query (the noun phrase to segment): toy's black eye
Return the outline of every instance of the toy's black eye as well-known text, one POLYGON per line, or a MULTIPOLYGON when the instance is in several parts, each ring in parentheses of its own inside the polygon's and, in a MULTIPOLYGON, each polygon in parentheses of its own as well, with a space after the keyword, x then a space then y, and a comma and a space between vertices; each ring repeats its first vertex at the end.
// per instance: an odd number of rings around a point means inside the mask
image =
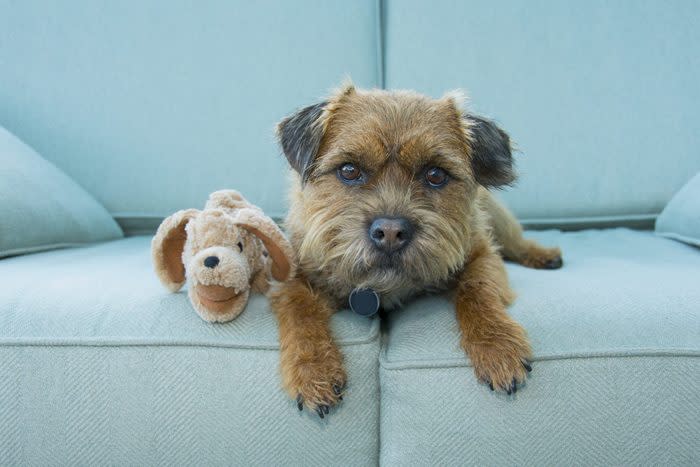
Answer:
POLYGON ((244 251, 243 250, 243 246, 242 242, 238 242, 237 245, 238 247, 240 252, 244 251))
POLYGON ((445 185, 448 180, 448 176, 446 172, 442 169, 438 167, 432 167, 427 170, 425 177, 430 186, 435 187, 440 187, 445 185))
POLYGON ((342 181, 347 182, 357 182, 361 181, 362 171, 352 163, 345 163, 339 167, 338 171, 338 175, 342 181))

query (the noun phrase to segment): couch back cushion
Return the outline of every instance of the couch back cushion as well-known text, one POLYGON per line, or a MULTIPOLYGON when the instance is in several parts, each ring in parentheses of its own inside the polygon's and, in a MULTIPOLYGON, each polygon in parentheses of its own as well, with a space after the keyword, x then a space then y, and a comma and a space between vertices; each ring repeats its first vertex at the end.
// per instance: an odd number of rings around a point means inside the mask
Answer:
POLYGON ((234 187, 273 216, 285 212, 286 162, 275 144, 274 125, 286 114, 325 95, 348 74, 362 86, 377 86, 379 73, 377 3, 373 0, 347 2, 343 0, 289 2, 285 0, 175 3, 163 0, 124 2, 81 0, 50 2, 31 0, 7 4, 0 15, 0 122, 87 188, 116 217, 163 216, 182 208, 202 206, 211 191, 234 187))
POLYGON ((451 88, 463 88, 471 98, 471 108, 497 120, 510 133, 522 153, 516 156, 521 178, 515 187, 502 195, 521 218, 543 218, 595 216, 623 216, 659 213, 668 200, 700 167, 700 105, 700 27, 700 3, 691 1, 648 2, 595 0, 584 2, 535 1, 530 0, 456 1, 385 0, 385 84, 387 88, 413 88, 437 97, 451 88))

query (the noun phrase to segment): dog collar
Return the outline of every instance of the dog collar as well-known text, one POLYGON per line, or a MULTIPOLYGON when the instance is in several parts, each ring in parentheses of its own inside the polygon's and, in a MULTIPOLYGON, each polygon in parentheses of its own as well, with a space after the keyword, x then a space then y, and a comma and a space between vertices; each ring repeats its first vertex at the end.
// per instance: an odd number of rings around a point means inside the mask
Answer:
POLYGON ((366 288, 356 288, 351 292, 348 300, 350 308, 356 313, 360 315, 370 317, 377 313, 380 302, 378 294, 374 290, 366 288))

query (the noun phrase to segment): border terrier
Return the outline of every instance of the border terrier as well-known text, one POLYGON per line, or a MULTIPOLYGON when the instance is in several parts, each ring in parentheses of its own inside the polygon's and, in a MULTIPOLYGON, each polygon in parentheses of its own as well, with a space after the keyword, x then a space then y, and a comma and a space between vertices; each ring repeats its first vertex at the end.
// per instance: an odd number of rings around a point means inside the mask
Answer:
POLYGON ((470 358, 477 378, 492 389, 512 394, 531 369, 531 349, 524 329, 507 314, 506 307, 514 300, 502 258, 533 268, 557 269, 562 265, 560 249, 543 247, 523 237, 520 224, 487 190, 511 184, 515 179, 509 136, 491 121, 465 111, 457 92, 435 100, 409 91, 359 90, 349 83, 322 102, 304 108, 278 123, 278 141, 292 169, 290 208, 285 226, 300 263, 294 279, 276 286, 270 296, 279 323, 283 385, 302 411, 304 405, 322 417, 342 399, 346 383, 343 359, 328 327, 331 313, 346 307, 352 290, 372 289, 384 309, 391 309, 420 293, 447 292, 452 296, 461 335, 461 345, 470 358))

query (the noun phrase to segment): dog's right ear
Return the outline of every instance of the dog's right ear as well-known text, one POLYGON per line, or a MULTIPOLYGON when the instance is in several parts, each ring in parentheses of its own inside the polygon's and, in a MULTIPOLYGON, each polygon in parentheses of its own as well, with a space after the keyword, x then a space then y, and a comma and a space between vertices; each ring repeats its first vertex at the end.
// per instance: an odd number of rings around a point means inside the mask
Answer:
POLYGON ((190 220, 200 213, 198 209, 189 209, 179 211, 166 218, 160 225, 152 241, 151 250, 152 258, 156 273, 163 285, 173 292, 178 290, 185 284, 185 268, 182 260, 182 256, 187 236, 185 227, 190 220))
POLYGON ((331 115, 346 97, 353 95, 356 91, 351 81, 347 80, 326 100, 303 108, 282 120, 277 126, 277 136, 282 149, 291 167, 301 175, 302 183, 306 182, 310 175, 313 164, 317 157, 331 115))
POLYGON ((304 183, 308 178, 310 168, 317 155, 323 137, 324 129, 322 118, 328 102, 325 101, 305 107, 280 122, 277 127, 277 135, 283 151, 291 167, 300 174, 304 183))

